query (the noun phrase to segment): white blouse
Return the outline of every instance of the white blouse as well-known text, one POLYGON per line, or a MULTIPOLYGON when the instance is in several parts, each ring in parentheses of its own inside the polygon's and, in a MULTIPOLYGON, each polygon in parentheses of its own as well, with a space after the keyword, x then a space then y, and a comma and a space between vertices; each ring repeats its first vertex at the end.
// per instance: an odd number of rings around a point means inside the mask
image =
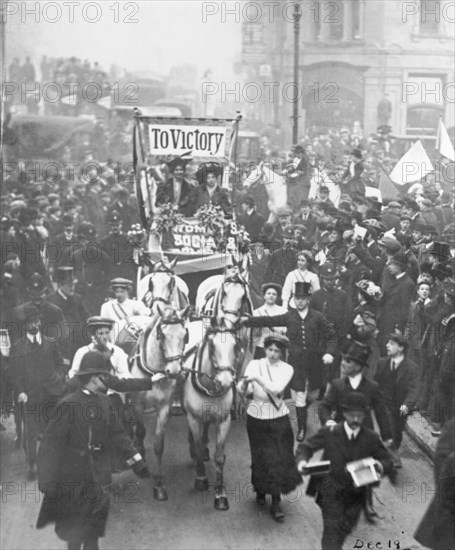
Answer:
POLYGON ((291 307, 295 308, 295 305, 293 297, 295 289, 295 282, 302 282, 311 283, 313 293, 320 289, 320 284, 318 275, 310 271, 301 271, 297 269, 290 272, 286 277, 282 293, 282 301, 285 308, 291 307))
MULTIPOLYGON (((289 410, 281 395, 292 378, 294 371, 293 367, 284 361, 280 361, 270 365, 265 357, 264 359, 252 360, 248 365, 245 371, 244 375, 248 377, 258 376, 264 379, 264 386, 256 382, 250 382, 244 393, 247 396, 252 394, 252 399, 247 408, 247 414, 255 418, 263 420, 270 420, 288 415, 289 410)), ((240 386, 239 391, 243 390, 240 386)))

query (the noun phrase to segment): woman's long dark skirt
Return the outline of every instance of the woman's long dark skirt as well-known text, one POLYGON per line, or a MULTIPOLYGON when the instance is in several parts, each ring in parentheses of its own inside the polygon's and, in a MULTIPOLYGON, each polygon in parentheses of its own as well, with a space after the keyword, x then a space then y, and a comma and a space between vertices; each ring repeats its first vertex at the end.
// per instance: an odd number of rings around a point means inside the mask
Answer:
POLYGON ((247 430, 250 446, 251 455, 252 483, 256 492, 268 494, 286 494, 292 491, 302 482, 302 478, 297 469, 293 451, 293 443, 294 437, 289 417, 289 415, 271 420, 256 419, 247 414, 247 430))

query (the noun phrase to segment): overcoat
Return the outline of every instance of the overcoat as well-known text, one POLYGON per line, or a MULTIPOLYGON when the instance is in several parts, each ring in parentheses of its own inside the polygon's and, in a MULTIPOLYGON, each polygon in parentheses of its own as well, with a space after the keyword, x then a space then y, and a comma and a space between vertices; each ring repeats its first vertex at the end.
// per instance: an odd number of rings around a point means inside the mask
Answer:
POLYGON ((50 422, 44 434, 38 455, 38 471, 39 487, 44 496, 37 523, 38 529, 54 522, 57 535, 64 540, 71 540, 76 533, 89 529, 95 537, 103 536, 108 515, 109 499, 105 489, 112 481, 111 470, 111 457, 113 446, 128 460, 138 454, 107 396, 79 389, 63 399, 57 406, 57 422, 50 422))

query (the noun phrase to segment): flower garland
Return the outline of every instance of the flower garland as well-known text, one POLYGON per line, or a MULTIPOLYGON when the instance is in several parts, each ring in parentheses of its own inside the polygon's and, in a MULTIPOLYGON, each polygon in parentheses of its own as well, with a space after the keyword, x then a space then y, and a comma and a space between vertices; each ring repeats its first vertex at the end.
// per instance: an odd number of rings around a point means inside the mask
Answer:
POLYGON ((130 229, 127 233, 127 237, 130 244, 135 247, 140 248, 144 243, 146 237, 146 233, 145 229, 141 226, 142 225, 138 223, 132 225, 130 229))
POLYGON ((224 238, 225 234, 224 229, 226 222, 222 208, 211 204, 207 204, 200 207, 195 214, 195 217, 201 226, 207 229, 214 241, 217 249, 222 249, 225 240, 224 238))
POLYGON ((178 205, 171 203, 166 203, 159 208, 158 212, 154 215, 151 232, 161 237, 175 227, 183 222, 183 215, 179 211, 178 205))

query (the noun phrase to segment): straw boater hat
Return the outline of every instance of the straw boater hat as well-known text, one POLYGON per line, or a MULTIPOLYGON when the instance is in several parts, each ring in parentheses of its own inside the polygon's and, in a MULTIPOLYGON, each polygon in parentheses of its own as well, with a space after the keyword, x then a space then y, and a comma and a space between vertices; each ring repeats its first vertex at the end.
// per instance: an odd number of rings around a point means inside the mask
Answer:
POLYGON ((124 278, 119 277, 110 281, 110 286, 113 290, 116 288, 123 288, 127 290, 131 290, 133 287, 133 283, 131 280, 124 278))
POLYGON ((95 329, 103 327, 107 327, 111 330, 116 321, 112 321, 114 320, 105 317, 97 316, 91 316, 87 321, 87 328, 91 330, 92 331, 95 329))
POLYGON ((272 343, 276 343, 277 344, 285 347, 289 347, 289 339, 285 335, 278 333, 273 333, 264 338, 264 347, 266 347, 272 343))

